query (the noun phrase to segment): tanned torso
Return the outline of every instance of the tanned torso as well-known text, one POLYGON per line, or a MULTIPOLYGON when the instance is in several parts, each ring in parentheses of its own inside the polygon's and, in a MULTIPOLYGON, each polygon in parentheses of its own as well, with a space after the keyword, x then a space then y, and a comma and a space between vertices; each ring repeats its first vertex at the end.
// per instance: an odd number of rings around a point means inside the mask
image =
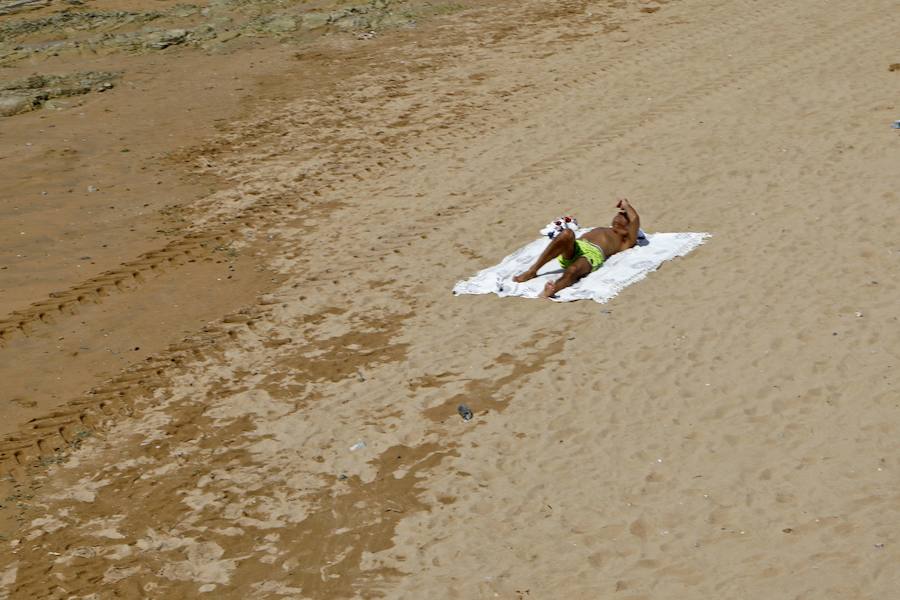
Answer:
POLYGON ((619 234, 613 228, 607 227, 598 227, 591 230, 579 237, 598 246, 603 250, 606 259, 614 255, 635 245, 629 240, 627 234, 619 234))

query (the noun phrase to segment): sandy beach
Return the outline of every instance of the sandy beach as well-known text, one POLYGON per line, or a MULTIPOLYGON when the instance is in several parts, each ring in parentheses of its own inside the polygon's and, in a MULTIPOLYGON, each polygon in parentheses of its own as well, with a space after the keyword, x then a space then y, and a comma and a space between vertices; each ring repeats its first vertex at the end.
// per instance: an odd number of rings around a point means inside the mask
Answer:
POLYGON ((211 598, 671 599, 878 600, 897 597, 900 584, 900 132, 890 126, 900 115, 900 15, 895 1, 769 3, 751 0, 447 2, 139 3, 134 0, 0 0, 0 346, 0 599, 211 598), (648 232, 709 232, 707 243, 601 304, 451 295, 454 283, 500 261, 558 214, 575 214, 582 224, 608 224, 618 197, 629 197, 648 232))

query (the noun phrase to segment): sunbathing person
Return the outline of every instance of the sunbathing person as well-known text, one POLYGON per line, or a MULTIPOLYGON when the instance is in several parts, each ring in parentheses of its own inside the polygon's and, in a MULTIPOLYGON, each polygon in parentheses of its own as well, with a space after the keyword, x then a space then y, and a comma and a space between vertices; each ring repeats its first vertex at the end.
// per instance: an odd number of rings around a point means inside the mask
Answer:
POLYGON ((619 211, 612 220, 611 227, 601 227, 592 229, 576 239, 574 232, 567 228, 551 240, 549 244, 531 268, 512 279, 516 282, 525 282, 535 277, 539 269, 556 256, 565 271, 560 278, 545 285, 541 297, 549 298, 561 290, 575 283, 588 274, 596 270, 611 256, 636 245, 640 223, 639 215, 626 199, 620 199, 616 205, 619 211))

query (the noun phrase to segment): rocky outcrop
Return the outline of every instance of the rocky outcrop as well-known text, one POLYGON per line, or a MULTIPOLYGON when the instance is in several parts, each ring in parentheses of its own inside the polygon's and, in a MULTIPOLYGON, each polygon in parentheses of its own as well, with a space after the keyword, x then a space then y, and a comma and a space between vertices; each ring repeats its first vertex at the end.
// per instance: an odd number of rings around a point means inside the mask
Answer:
POLYGON ((42 8, 47 6, 50 4, 49 0, 8 0, 10 1, 0 2, 0 15, 17 14, 15 13, 42 8))
MULTIPOLYGON (((340 7, 337 1, 322 4, 312 11, 306 3, 297 1, 275 2, 268 0, 209 0, 209 5, 179 4, 163 10, 140 11, 130 10, 99 11, 88 8, 85 0, 63 0, 57 12, 44 11, 30 18, 24 16, 0 21, 0 66, 64 55, 101 55, 105 54, 159 52, 175 47, 196 47, 209 52, 228 52, 239 44, 232 41, 240 37, 269 37, 285 42, 309 40, 308 32, 357 32, 357 39, 370 39, 380 30, 413 25, 419 17, 446 12, 457 6, 453 4, 434 4, 417 0, 370 0, 356 5, 340 7)), ((0 116, 9 116, 42 107, 49 99, 87 93, 97 86, 96 77, 107 77, 101 83, 112 85, 109 74, 83 73, 64 77, 46 76, 0 85, 0 116)), ((32 8, 58 8, 47 0, 0 0, 0 16, 32 8)))
POLYGON ((37 75, 0 85, 0 117, 6 117, 40 108, 50 99, 87 94, 93 91, 102 92, 112 88, 119 74, 106 72, 86 72, 62 76, 54 75, 37 75))

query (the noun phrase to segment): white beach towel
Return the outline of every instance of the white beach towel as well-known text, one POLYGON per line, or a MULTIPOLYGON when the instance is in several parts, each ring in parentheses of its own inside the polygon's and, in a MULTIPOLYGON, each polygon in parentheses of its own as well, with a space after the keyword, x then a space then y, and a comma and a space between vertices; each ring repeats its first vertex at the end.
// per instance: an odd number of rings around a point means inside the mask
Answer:
MULTIPOLYGON (((638 242, 637 246, 612 256, 596 271, 586 276, 572 286, 561 291, 551 299, 564 302, 585 299, 591 299, 599 303, 606 303, 626 287, 642 279, 655 270, 665 261, 685 255, 703 243, 710 235, 706 233, 681 232, 648 234, 638 242)), ((534 241, 506 257, 498 265, 482 270, 469 279, 457 282, 453 289, 453 294, 479 294, 494 293, 500 296, 538 297, 547 282, 557 279, 563 271, 557 260, 553 259, 540 270, 537 277, 525 283, 514 283, 511 278, 531 266, 550 241, 545 237, 534 241)), ((577 231, 578 236, 591 228, 584 228, 577 231)))

